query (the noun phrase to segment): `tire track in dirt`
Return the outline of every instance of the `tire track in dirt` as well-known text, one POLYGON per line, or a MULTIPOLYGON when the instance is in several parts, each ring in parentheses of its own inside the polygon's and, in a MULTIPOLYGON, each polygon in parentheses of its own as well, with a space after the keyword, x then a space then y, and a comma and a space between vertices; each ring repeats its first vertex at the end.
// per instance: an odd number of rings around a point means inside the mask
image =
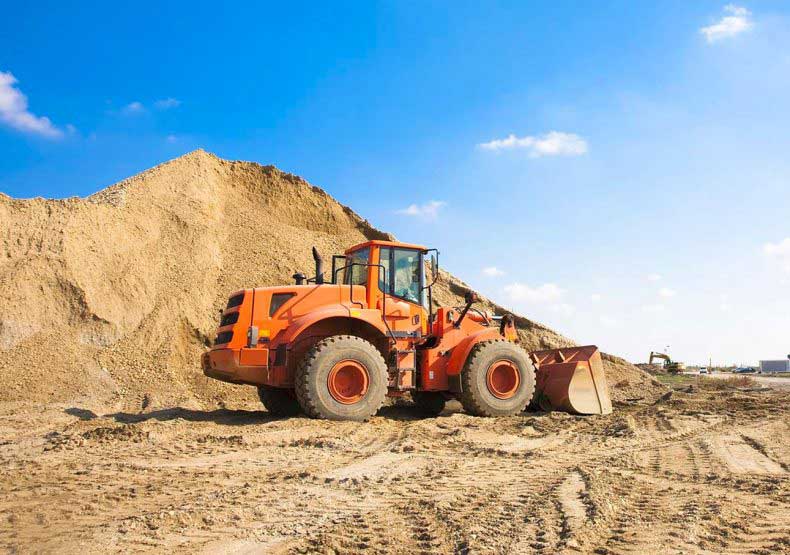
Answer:
MULTIPOLYGON (((568 525, 569 519, 563 516, 562 505, 555 504, 554 517, 549 519, 557 523, 552 526, 545 526, 542 521, 540 528, 535 530, 534 547, 546 549, 548 547, 555 550, 564 546, 561 541, 562 535, 568 535, 569 529, 575 529, 579 526, 568 525), (553 534, 554 542, 546 542, 553 534), (555 531, 559 529, 559 534, 555 531)), ((649 503, 654 494, 649 492, 645 497, 633 504, 633 509, 640 514, 650 516, 651 510, 649 503)), ((493 504, 490 500, 486 502, 480 502, 481 495, 472 495, 469 503, 466 504, 477 508, 479 513, 481 507, 485 508, 493 504)), ((694 461, 696 457, 692 448, 688 445, 680 447, 688 454, 688 458, 694 461)), ((471 543, 463 540, 460 543, 460 550, 469 549, 471 543)), ((696 433, 686 432, 676 436, 680 438, 685 438, 696 433)), ((501 521, 497 521, 497 530, 501 533, 501 521)), ((486 452, 490 450, 488 445, 479 451, 486 452)), ((672 444, 678 442, 677 438, 672 440, 672 444)), ((696 472, 691 475, 696 477, 700 472, 696 472)), ((513 543, 513 545, 519 546, 524 544, 513 543)), ((496 462, 501 465, 502 458, 496 462)), ((486 532, 484 523, 482 533, 486 532)), ((671 429, 664 425, 664 429, 671 429)), ((455 512, 464 513, 456 510, 455 512)), ((476 536, 475 532, 471 533, 476 536)), ((429 546, 423 545, 424 548, 429 546)), ((458 509, 457 505, 454 509, 458 509)))
MULTIPOLYGON (((787 532, 780 532, 790 527, 790 519, 780 505, 773 502, 769 499, 742 492, 735 492, 727 487, 679 481, 673 476, 665 478, 647 474, 629 473, 623 480, 629 485, 626 491, 620 494, 643 495, 664 515, 664 525, 671 525, 670 519, 676 519, 673 529, 659 535, 676 537, 685 541, 689 550, 702 546, 717 552, 738 552, 742 549, 753 550, 767 549, 772 544, 788 540, 787 532), (667 491, 673 492, 672 496, 660 495, 667 491), (746 523, 759 523, 749 532, 752 525, 746 523)), ((654 523, 648 528, 655 533, 661 529, 654 523)), ((636 513, 645 514, 638 505, 636 513)), ((629 549, 634 545, 634 541, 628 541, 629 549)))
POLYGON ((713 450, 717 457, 721 459, 731 472, 738 474, 781 474, 785 472, 781 465, 766 456, 748 442, 744 440, 742 434, 732 433, 711 438, 710 442, 713 450))
POLYGON ((785 470, 787 450, 782 441, 786 416, 770 408, 773 401, 754 396, 747 412, 721 417, 709 410, 639 407, 601 418, 539 415, 487 420, 461 414, 419 420, 397 407, 365 424, 330 423, 306 419, 270 420, 255 413, 220 414, 215 418, 136 418, 134 422, 118 422, 112 417, 81 421, 54 417, 54 429, 35 423, 38 435, 23 432, 23 441, 0 451, 0 510, 11 520, 0 520, 0 550, 81 552, 152 551, 229 553, 265 548, 268 552, 445 553, 642 553, 646 552, 723 553, 786 551, 790 478, 785 470), (719 441, 733 442, 756 460, 778 464, 782 473, 736 473, 719 458, 719 441))

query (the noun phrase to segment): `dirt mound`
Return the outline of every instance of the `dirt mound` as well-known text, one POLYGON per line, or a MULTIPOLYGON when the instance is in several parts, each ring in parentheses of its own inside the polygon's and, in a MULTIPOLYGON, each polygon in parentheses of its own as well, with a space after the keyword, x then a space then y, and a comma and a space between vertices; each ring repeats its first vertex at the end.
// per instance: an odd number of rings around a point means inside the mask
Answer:
MULTIPOLYGON (((391 238, 325 193, 297 176, 254 163, 225 161, 200 149, 121 182, 87 198, 18 200, 0 194, 0 399, 50 401, 85 399, 128 406, 221 405, 252 400, 251 388, 232 387, 203 377, 198 368, 199 355, 208 345, 229 292, 250 285, 266 286, 290 282, 294 270, 308 270, 312 265, 310 247, 315 245, 324 253, 335 253, 358 241, 391 238)), ((660 392, 649 376, 622 360, 606 356, 614 400, 660 392)), ((567 346, 573 342, 534 322, 518 318, 522 340, 528 348, 567 346)), ((461 304, 465 284, 444 274, 435 298, 445 304, 461 304)))
POLYGON ((642 370, 651 375, 656 375, 667 374, 661 365, 645 363, 638 363, 634 365, 642 370))

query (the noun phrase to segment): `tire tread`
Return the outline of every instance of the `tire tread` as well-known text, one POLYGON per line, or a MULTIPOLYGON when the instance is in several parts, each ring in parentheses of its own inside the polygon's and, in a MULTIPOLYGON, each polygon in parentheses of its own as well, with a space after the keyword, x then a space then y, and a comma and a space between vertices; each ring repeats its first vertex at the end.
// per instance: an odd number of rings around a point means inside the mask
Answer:
MULTIPOLYGON (((331 419, 336 416, 323 409, 310 388, 310 384, 315 374, 319 369, 319 359, 323 353, 339 347, 339 343, 348 342, 355 344, 370 355, 378 359, 379 367, 384 369, 383 383, 387 384, 386 362, 377 348, 369 342, 359 337, 351 335, 334 335, 321 340, 314 345, 306 354, 297 368, 295 379, 295 390, 297 398, 305 414, 313 418, 331 419)), ((383 394, 377 399, 373 399, 370 408, 372 412, 368 417, 375 415, 384 403, 386 396, 386 386, 383 394)), ((377 369, 368 368, 369 372, 377 369)), ((358 418, 348 418, 353 420, 358 418)))
MULTIPOLYGON (((520 347, 505 339, 494 339, 490 340, 482 341, 475 345, 467 360, 461 373, 461 381, 462 391, 460 399, 465 411, 473 415, 487 417, 499 416, 486 404, 484 400, 475 395, 472 381, 475 377, 474 372, 475 368, 481 364, 481 359, 485 354, 486 349, 494 344, 501 343, 506 343, 511 345, 515 348, 524 351, 520 347)), ((535 388, 534 371, 533 367, 532 388, 528 392, 522 404, 513 411, 515 413, 523 412, 533 396, 535 388)))

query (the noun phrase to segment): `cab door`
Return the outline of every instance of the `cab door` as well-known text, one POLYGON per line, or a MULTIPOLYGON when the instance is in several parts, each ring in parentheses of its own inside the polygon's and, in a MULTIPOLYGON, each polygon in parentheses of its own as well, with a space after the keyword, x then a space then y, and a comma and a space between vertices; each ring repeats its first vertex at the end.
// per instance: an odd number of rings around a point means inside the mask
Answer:
POLYGON ((379 293, 378 308, 383 311, 386 320, 392 330, 402 332, 395 335, 407 335, 413 337, 419 337, 425 333, 427 324, 426 320, 427 312, 423 304, 423 292, 424 272, 421 251, 398 247, 383 247, 379 247, 379 272, 378 287, 379 293))
POLYGON ((427 331, 427 312, 423 305, 423 284, 425 280, 421 251, 393 246, 380 246, 379 251, 378 307, 395 337, 395 348, 394 358, 390 363, 390 387, 400 390, 414 389, 417 385, 417 342, 427 331))

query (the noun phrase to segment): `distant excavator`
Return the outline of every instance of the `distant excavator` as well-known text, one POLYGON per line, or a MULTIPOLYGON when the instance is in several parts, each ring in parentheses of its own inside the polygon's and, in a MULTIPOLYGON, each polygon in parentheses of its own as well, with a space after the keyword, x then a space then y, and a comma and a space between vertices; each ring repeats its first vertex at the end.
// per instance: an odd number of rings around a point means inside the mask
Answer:
POLYGON ((664 362, 663 367, 665 371, 671 374, 677 374, 685 370, 685 364, 681 362, 673 361, 668 354, 650 351, 649 364, 652 365, 655 359, 663 360, 664 362))

